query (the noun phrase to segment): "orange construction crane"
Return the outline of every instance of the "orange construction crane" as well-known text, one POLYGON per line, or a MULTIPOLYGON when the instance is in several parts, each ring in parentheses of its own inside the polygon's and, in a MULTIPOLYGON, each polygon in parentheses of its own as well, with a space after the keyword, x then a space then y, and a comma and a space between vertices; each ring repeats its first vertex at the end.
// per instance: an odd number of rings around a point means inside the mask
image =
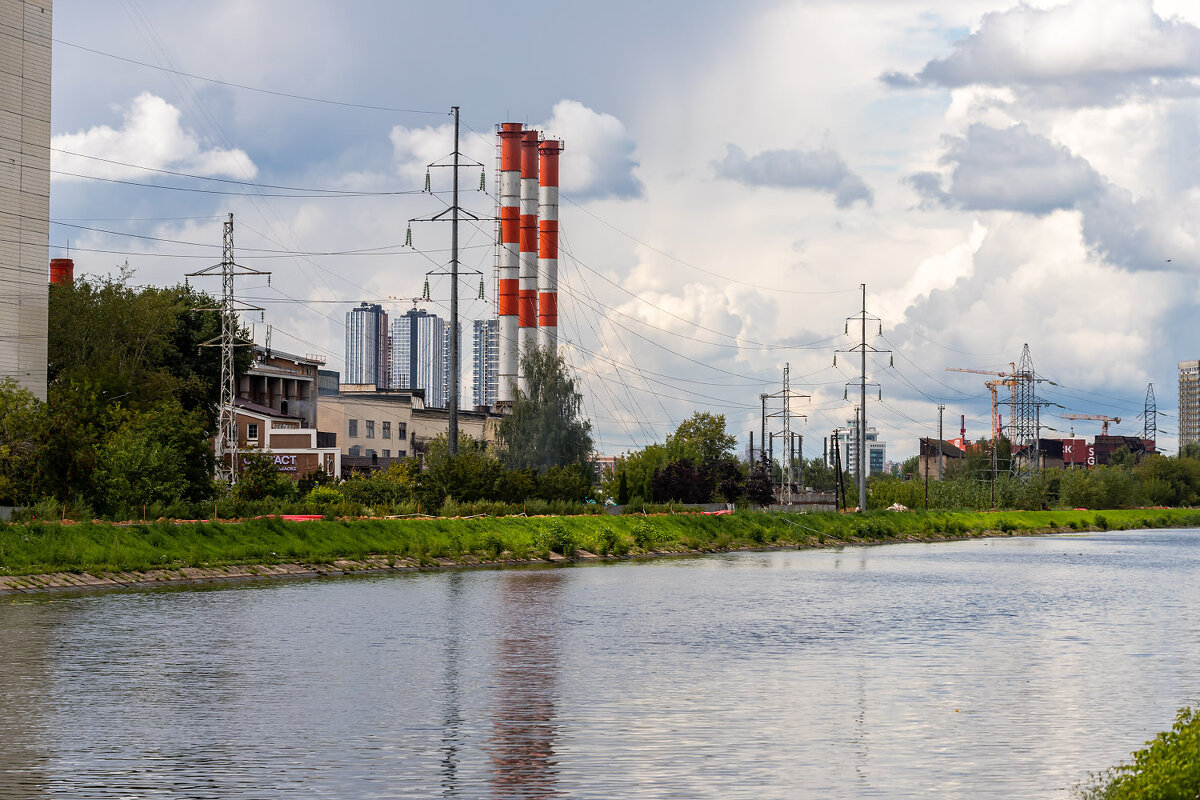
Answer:
POLYGON ((1060 415, 1061 418, 1069 420, 1083 420, 1102 421, 1102 435, 1108 435, 1109 422, 1120 424, 1122 418, 1093 414, 1086 414, 1068 413, 1060 415))
POLYGON ((1001 434, 998 407, 997 387, 1007 385, 1010 389, 1010 416, 1015 413, 1017 400, 1016 395, 1019 382, 1016 378, 1016 366, 1014 362, 1010 362, 1011 372, 984 370, 969 368, 946 368, 946 371, 951 371, 995 376, 1003 380, 986 381, 985 386, 989 389, 991 396, 991 426, 993 440, 1000 438, 1001 434))

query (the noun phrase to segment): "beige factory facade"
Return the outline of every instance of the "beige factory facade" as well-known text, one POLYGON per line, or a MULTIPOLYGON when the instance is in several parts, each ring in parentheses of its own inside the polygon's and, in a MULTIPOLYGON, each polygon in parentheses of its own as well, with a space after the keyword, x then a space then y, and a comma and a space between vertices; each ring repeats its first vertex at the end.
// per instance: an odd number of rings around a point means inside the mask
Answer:
POLYGON ((0 380, 12 378, 40 399, 46 399, 47 369, 48 268, 51 45, 52 0, 0 0, 0 107, 0 380))
MULTIPOLYGON (((383 390, 374 385, 334 384, 321 387, 317 408, 319 429, 336 433, 343 473, 386 468, 391 463, 410 457, 422 458, 429 443, 439 435, 445 435, 448 427, 448 411, 444 408, 426 408, 423 390, 383 390)), ((458 416, 459 432, 491 448, 495 440, 495 430, 500 417, 490 413, 460 410, 458 416)))

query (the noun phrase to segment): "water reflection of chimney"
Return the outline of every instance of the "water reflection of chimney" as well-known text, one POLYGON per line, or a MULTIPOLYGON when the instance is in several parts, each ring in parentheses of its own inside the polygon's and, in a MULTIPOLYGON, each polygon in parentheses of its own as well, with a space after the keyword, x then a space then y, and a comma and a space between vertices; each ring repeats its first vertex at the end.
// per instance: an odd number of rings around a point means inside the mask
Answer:
POLYGON ((558 666, 558 597, 564 576, 560 569, 506 572, 501 589, 505 631, 498 643, 496 685, 497 695, 489 748, 493 765, 492 788, 495 797, 547 798, 558 796, 557 786, 555 685, 558 666))
POLYGON ((465 621, 461 611, 463 589, 461 573, 451 573, 447 578, 446 630, 445 667, 443 677, 443 693, 446 703, 443 719, 442 752, 442 797, 459 797, 458 768, 460 757, 462 717, 460 702, 460 671, 461 645, 460 632, 465 621))

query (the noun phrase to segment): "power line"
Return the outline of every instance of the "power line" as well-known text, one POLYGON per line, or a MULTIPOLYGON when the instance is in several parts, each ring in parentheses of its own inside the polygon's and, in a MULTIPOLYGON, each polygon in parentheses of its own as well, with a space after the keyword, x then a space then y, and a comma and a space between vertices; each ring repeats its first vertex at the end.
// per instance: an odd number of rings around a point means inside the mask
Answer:
POLYGON ((242 84, 192 73, 181 70, 149 63, 59 39, 54 37, 53 42, 62 45, 115 60, 188 78, 242 90, 290 99, 344 107, 383 112, 446 116, 448 112, 428 110, 392 107, 321 98, 242 84))

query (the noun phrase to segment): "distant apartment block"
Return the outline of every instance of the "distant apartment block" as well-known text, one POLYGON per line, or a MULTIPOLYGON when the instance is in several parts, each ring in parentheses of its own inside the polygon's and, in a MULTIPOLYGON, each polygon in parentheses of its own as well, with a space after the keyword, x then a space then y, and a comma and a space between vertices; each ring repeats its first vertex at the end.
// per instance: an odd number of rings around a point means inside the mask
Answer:
MULTIPOLYGON (((847 428, 839 428, 833 440, 840 451, 839 455, 843 470, 857 476, 858 468, 858 424, 856 419, 847 421, 847 428)), ((886 457, 886 442, 880 441, 877 429, 873 427, 866 428, 867 475, 883 474, 886 457)))
POLYGON ((374 385, 380 388, 387 388, 392 384, 389 372, 388 316, 381 306, 365 302, 346 314, 345 333, 345 382, 349 384, 374 385))
MULTIPOLYGON (((446 408, 449 400, 450 358, 449 325, 444 319, 420 309, 413 308, 393 320, 391 327, 391 361, 393 370, 391 389, 425 389, 425 405, 431 408, 446 408)), ((461 365, 461 325, 459 329, 460 359, 461 365)))
POLYGON ((1178 361, 1179 379, 1179 443, 1180 451, 1186 445, 1200 443, 1200 360, 1178 361))
POLYGON ((495 407, 498 393, 499 379, 498 365, 499 361, 499 321, 495 318, 474 320, 473 327, 472 391, 472 407, 495 407))
POLYGON ((0 379, 13 378, 40 399, 46 399, 47 359, 50 105, 52 0, 0 0, 0 131, 0 379))

